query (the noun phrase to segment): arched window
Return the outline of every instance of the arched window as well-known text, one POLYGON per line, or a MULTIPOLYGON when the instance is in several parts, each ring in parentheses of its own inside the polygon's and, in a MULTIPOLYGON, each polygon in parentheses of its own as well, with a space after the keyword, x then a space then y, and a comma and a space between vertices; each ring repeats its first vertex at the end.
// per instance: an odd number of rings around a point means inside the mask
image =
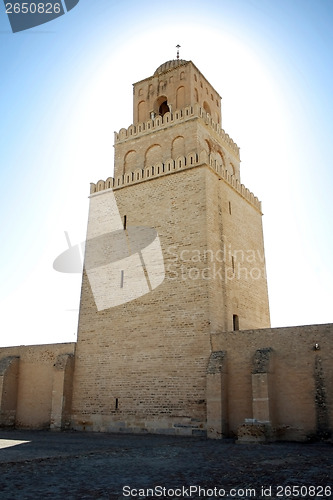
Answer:
POLYGON ((164 116, 164 114, 170 111, 169 107, 166 100, 164 101, 163 101, 159 107, 159 114, 162 116, 164 116))
POLYGON ((154 109, 154 113, 163 117, 165 113, 170 112, 170 109, 168 104, 167 97, 164 95, 162 95, 155 101, 153 109, 154 109))

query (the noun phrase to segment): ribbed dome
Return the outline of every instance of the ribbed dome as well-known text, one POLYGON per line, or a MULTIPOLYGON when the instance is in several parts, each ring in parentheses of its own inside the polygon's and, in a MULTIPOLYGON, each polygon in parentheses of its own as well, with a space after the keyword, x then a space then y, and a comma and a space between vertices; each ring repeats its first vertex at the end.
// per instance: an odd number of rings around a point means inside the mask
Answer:
POLYGON ((180 59, 174 59, 176 60, 171 60, 164 63, 158 67, 154 73, 154 76, 156 76, 169 70, 185 64, 189 62, 188 61, 180 59))

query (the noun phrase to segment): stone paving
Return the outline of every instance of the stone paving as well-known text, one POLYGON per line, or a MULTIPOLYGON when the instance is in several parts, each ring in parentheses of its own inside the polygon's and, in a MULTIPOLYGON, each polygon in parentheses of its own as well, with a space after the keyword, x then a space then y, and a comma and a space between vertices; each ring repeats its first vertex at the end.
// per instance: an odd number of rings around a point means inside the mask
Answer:
POLYGON ((332 498, 333 482, 333 446, 328 443, 283 443, 247 445, 235 444, 233 440, 216 441, 197 438, 144 435, 122 435, 116 434, 34 431, 14 431, 0 431, 0 499, 20 500, 59 499, 106 499, 147 498, 151 499, 166 498, 190 498, 194 499, 215 498, 243 499, 247 498, 268 499, 314 498, 319 499, 332 498))

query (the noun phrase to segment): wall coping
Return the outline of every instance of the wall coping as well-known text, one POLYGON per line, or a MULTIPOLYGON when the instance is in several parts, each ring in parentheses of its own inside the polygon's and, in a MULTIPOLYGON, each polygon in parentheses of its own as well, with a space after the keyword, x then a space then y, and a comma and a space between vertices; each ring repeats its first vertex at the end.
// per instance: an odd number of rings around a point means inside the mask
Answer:
POLYGON ((273 327, 259 328, 255 328, 243 330, 241 329, 236 331, 232 330, 212 332, 211 335, 214 336, 222 336, 226 334, 241 334, 248 335, 255 334, 259 332, 263 334, 274 334, 285 333, 288 329, 288 333, 296 330, 307 333, 311 328, 311 330, 315 329, 323 333, 328 333, 333 335, 333 323, 316 323, 314 324, 310 324, 290 326, 273 327))
POLYGON ((159 162, 151 166, 143 168, 138 168, 133 171, 114 178, 110 177, 105 180, 100 180, 96 183, 90 183, 90 195, 96 195, 103 191, 110 189, 116 190, 131 185, 133 185, 148 181, 155 178, 177 173, 177 172, 206 165, 222 180, 230 186, 256 209, 261 213, 261 203, 258 198, 233 175, 232 175, 221 165, 217 161, 213 154, 209 154, 205 151, 202 151, 199 156, 197 153, 191 153, 185 156, 179 156, 176 160, 170 159, 163 163, 159 162))
POLYGON ((145 122, 141 122, 136 125, 131 124, 128 128, 121 128, 118 132, 114 132, 114 143, 117 144, 132 138, 140 137, 144 135, 149 134, 153 131, 162 129, 173 124, 186 121, 196 117, 200 118, 226 143, 235 154, 239 157, 239 148, 235 142, 231 138, 221 127, 220 125, 213 121, 212 116, 203 109, 198 103, 172 112, 165 113, 164 116, 158 116, 145 122))

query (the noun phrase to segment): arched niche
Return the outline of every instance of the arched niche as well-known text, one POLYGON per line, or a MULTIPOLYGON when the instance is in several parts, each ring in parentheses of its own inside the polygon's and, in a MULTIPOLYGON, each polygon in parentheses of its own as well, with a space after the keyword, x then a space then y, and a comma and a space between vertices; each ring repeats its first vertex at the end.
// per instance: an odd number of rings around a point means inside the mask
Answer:
POLYGON ((183 136, 178 136, 172 141, 171 152, 172 159, 175 159, 180 156, 185 156, 185 140, 183 136))
POLYGON ((145 153, 145 162, 144 166, 147 167, 147 166, 151 166, 161 161, 161 153, 162 149, 160 145, 158 144, 154 144, 147 149, 145 153))
POLYGON ((146 102, 143 100, 138 103, 138 122, 144 122, 146 119, 146 102))
POLYGON ((176 92, 176 108, 178 109, 182 109, 185 105, 185 87, 183 86, 179 86, 176 92))
POLYGON ((209 105, 205 100, 203 103, 203 107, 206 113, 210 114, 211 116, 211 109, 209 105))
POLYGON ((124 161, 124 173, 127 172, 134 170, 136 166, 136 159, 137 155, 135 150, 130 150, 125 154, 124 161))

